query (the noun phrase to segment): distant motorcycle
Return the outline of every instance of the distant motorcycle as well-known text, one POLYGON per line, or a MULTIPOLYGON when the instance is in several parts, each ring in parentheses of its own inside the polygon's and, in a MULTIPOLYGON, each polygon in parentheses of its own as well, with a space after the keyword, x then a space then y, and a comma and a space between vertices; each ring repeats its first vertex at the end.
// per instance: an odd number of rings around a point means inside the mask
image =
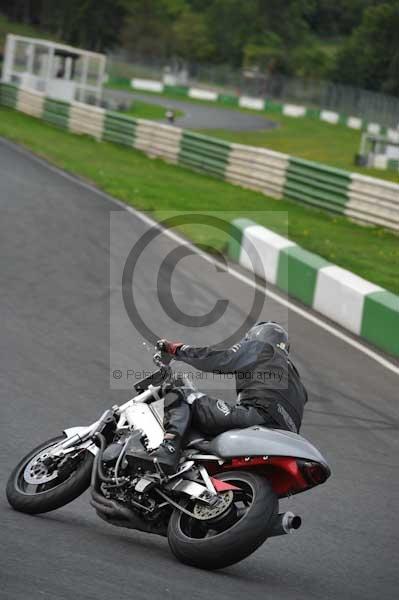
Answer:
POLYGON ((148 377, 135 384, 136 396, 124 404, 105 411, 99 420, 89 426, 66 429, 64 434, 44 442, 21 460, 9 477, 6 494, 13 509, 30 514, 44 513, 64 506, 79 496, 91 485, 91 503, 103 519, 114 525, 167 536, 171 551, 183 563, 206 569, 219 569, 233 564, 252 554, 267 538, 289 533, 301 526, 301 518, 290 512, 278 514, 278 499, 308 490, 325 482, 330 475, 330 468, 318 450, 297 433, 257 426, 229 431, 210 439, 194 431, 190 431, 176 474, 167 477, 155 461, 152 471, 151 464, 139 456, 158 447, 163 438, 163 395, 173 387, 193 387, 187 377, 177 377, 163 355, 158 353, 153 356, 158 369, 148 377))

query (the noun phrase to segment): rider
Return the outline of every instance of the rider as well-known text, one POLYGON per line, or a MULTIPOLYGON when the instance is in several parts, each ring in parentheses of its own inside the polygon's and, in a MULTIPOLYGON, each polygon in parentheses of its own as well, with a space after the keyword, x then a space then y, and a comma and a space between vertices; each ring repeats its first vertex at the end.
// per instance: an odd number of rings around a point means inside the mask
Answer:
POLYGON ((227 430, 257 425, 297 432, 300 428, 304 406, 308 398, 307 393, 296 368, 289 357, 289 343, 287 331, 280 325, 271 321, 258 323, 251 328, 240 342, 226 350, 220 350, 213 347, 194 347, 178 342, 159 340, 158 347, 161 351, 200 370, 220 374, 231 373, 235 374, 237 397, 237 403, 231 406, 222 400, 210 397, 201 392, 178 388, 174 388, 165 394, 165 434, 163 443, 148 456, 156 460, 168 475, 176 471, 183 439, 191 420, 194 428, 207 435, 214 436, 227 430))

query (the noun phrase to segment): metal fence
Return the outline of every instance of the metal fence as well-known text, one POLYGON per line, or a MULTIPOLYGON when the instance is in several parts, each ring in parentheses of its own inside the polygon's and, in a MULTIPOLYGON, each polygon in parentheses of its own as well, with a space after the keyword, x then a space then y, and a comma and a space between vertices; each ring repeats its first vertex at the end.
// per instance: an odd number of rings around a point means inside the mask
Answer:
POLYGON ((309 107, 328 109, 336 112, 358 117, 390 127, 399 127, 399 98, 323 80, 312 80, 246 70, 235 70, 227 65, 183 64, 177 60, 164 61, 157 59, 139 56, 129 56, 125 53, 108 55, 108 71, 110 76, 117 79, 130 79, 134 77, 147 77, 161 80, 165 74, 175 77, 180 84, 207 87, 221 92, 273 99, 277 101, 305 105, 309 107))

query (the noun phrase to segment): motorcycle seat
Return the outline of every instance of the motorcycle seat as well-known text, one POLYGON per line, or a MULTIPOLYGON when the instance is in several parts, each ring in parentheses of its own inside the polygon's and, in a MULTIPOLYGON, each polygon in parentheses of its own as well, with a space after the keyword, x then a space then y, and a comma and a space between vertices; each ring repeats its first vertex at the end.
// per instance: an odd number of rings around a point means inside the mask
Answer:
POLYGON ((213 438, 206 436, 202 433, 194 430, 190 430, 186 437, 184 447, 187 448, 194 448, 203 451, 210 452, 210 445, 213 438))

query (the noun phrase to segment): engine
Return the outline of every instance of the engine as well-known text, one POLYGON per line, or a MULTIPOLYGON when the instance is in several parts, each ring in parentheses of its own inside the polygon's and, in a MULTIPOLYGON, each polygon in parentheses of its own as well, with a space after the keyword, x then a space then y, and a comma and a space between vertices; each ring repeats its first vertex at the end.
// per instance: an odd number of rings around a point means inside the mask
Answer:
POLYGON ((140 457, 147 445, 147 438, 138 430, 132 432, 128 430, 119 432, 118 436, 104 451, 102 457, 102 470, 107 479, 114 478, 113 482, 102 481, 101 490, 105 497, 124 503, 133 509, 139 509, 148 515, 154 511, 156 504, 155 500, 149 496, 149 492, 155 483, 142 476, 148 468, 148 462, 140 457))

